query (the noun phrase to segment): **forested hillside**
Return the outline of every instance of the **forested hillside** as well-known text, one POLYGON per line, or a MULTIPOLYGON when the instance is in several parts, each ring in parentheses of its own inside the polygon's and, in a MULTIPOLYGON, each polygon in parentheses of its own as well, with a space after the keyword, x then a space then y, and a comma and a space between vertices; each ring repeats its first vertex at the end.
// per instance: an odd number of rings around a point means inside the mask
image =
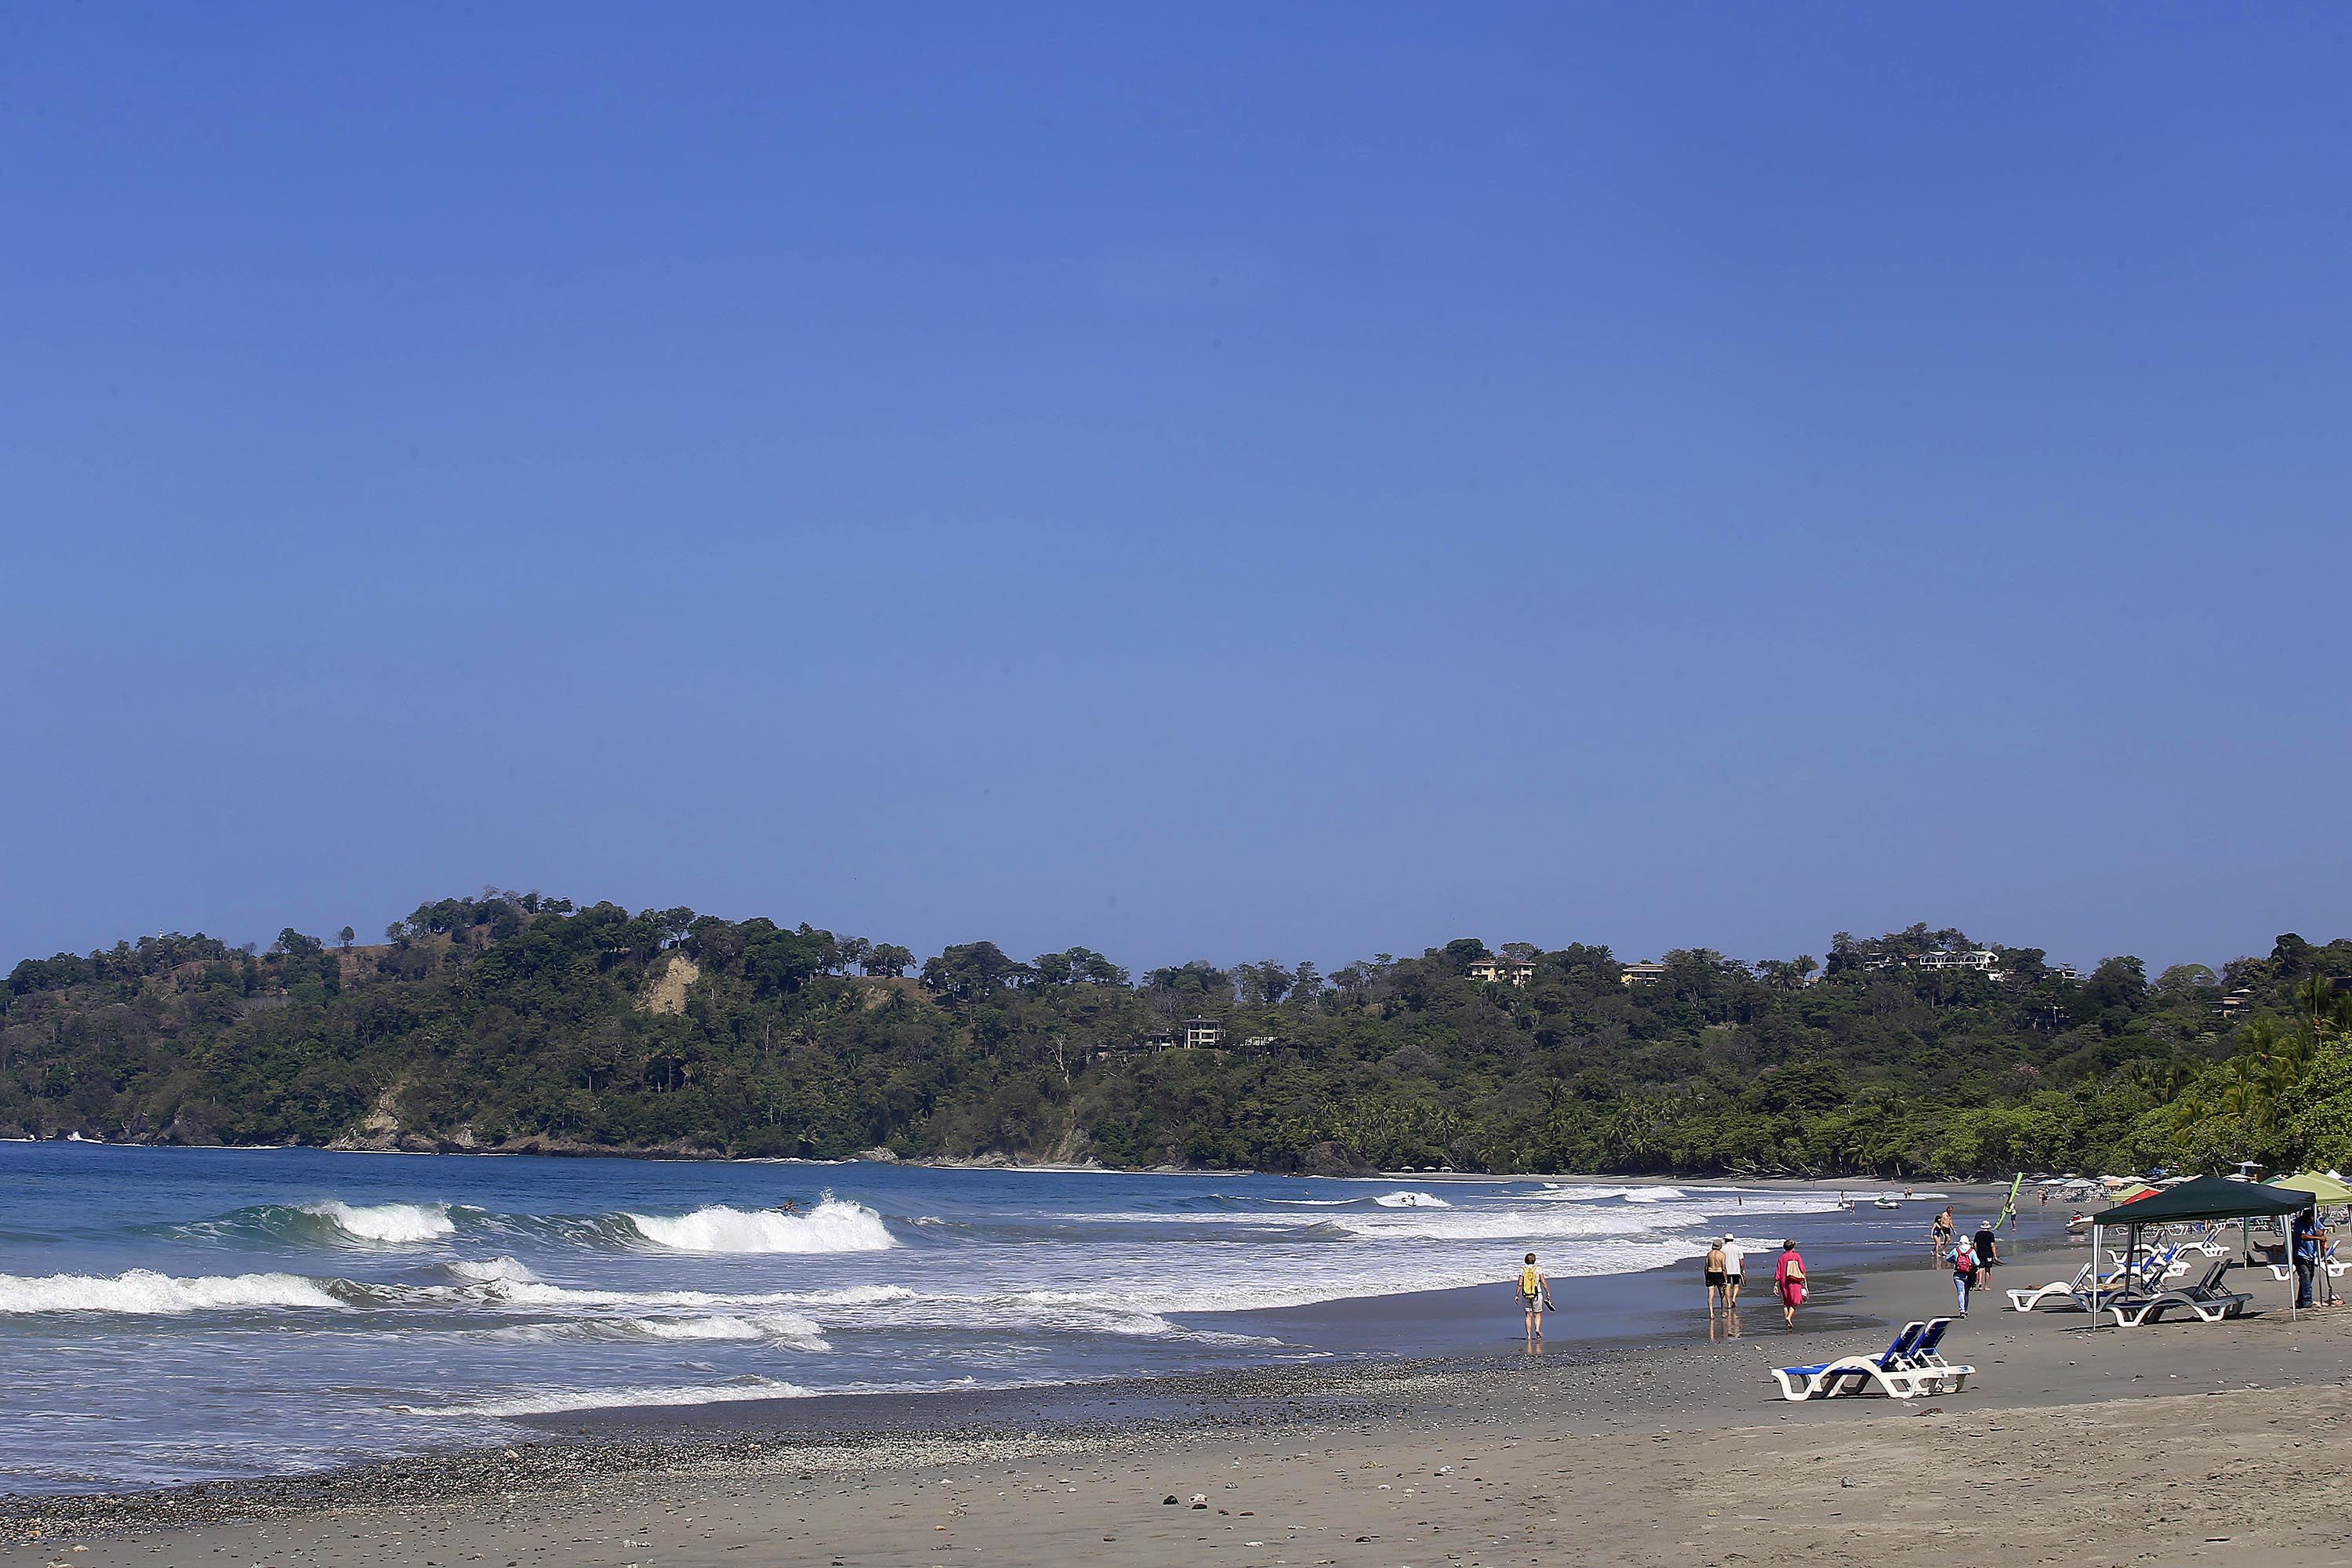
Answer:
POLYGON ((1494 1171, 1974 1174, 2022 1169, 2214 1168, 2230 1160, 2352 1164, 2352 943, 2280 936, 2268 956, 2146 975, 2137 959, 2113 957, 2078 979, 2047 967, 2039 950, 1996 947, 1998 975, 1936 964, 1975 945, 1953 930, 1832 940, 1824 964, 1807 957, 1745 964, 1703 950, 1675 952, 1638 984, 1605 947, 1487 949, 1475 939, 1319 975, 1311 964, 1182 965, 1132 977, 1086 948, 1017 962, 985 942, 952 947, 919 965, 907 949, 801 927, 495 893, 425 906, 369 947, 288 931, 265 953, 176 934, 17 964, 0 996, 0 1133, 190 1143, 304 1142, 353 1147, 656 1151, 715 1155, 1007 1157, 1340 1172, 1371 1165, 1494 1171), (1524 984, 1472 974, 1491 955, 1531 965, 1524 984), (1191 1019, 1219 1029, 1215 1047, 1183 1045, 1191 1019))

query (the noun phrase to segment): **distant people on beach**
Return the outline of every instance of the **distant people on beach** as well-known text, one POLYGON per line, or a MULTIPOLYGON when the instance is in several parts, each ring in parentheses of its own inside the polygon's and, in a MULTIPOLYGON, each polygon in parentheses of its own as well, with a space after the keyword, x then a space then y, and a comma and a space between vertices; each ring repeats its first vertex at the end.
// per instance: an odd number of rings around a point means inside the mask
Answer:
POLYGON ((1733 1236, 1725 1235, 1719 1244, 1724 1259, 1724 1282, 1727 1304, 1735 1310, 1738 1305, 1744 1271, 1744 1249, 1733 1236))
POLYGON ((1971 1238, 1961 1235, 1954 1243, 1949 1259, 1958 1304, 1958 1315, 1964 1318, 1968 1315, 1969 1292, 1976 1279, 1976 1263, 1971 1238))
POLYGON ((1538 1267, 1536 1253, 1527 1253, 1517 1284, 1517 1293, 1524 1310, 1528 1344, 1532 1346, 1542 1338, 1541 1313, 1554 1309, 1549 1294, 1548 1275, 1538 1267))
POLYGON ((1775 1288, 1782 1307, 1785 1327, 1793 1328, 1795 1311, 1805 1299, 1806 1279, 1804 1267, 1794 1239, 1786 1239, 1777 1261, 1774 1273, 1775 1288))
POLYGON ((1954 1233, 1953 1210, 1948 1205, 1932 1220, 1930 1266, 1937 1267, 1948 1258, 1952 1247, 1954 1233))

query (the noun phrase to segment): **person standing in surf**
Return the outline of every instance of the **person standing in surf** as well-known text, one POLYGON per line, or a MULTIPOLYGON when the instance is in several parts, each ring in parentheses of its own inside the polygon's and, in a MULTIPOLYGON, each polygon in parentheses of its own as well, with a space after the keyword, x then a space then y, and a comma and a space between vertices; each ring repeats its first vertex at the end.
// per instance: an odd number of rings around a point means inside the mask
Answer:
POLYGON ((1524 1264, 1517 1281, 1517 1293, 1524 1310, 1528 1344, 1531 1347, 1542 1338, 1541 1313, 1554 1309, 1549 1295, 1548 1276, 1538 1265, 1536 1254, 1530 1252, 1525 1256, 1524 1264))

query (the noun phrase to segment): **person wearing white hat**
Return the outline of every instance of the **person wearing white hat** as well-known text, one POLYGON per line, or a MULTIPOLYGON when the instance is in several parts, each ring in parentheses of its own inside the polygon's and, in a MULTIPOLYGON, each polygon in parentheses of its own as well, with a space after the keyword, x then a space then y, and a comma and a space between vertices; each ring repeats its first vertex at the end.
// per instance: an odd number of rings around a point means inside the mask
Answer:
POLYGON ((1727 1306, 1736 1307, 1738 1300, 1744 1265, 1744 1251, 1734 1237, 1726 1234, 1721 1239, 1720 1245, 1724 1258, 1724 1281, 1725 1300, 1727 1306))

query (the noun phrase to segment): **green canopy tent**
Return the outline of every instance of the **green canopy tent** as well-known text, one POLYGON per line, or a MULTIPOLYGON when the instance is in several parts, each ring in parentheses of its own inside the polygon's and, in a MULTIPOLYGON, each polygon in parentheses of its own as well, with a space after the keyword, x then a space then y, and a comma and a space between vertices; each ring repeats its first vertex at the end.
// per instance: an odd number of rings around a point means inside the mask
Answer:
MULTIPOLYGON (((2282 1218, 2315 1206, 2312 1194, 2206 1174, 2097 1212, 2092 1215, 2092 1256, 2095 1270, 2103 1228, 2124 1225, 2130 1232, 2125 1256, 2127 1260, 2137 1256, 2140 1231, 2150 1226, 2206 1221, 2268 1217, 2282 1218)), ((2294 1270, 2289 1268, 2291 1315, 2295 1311, 2294 1270)))

